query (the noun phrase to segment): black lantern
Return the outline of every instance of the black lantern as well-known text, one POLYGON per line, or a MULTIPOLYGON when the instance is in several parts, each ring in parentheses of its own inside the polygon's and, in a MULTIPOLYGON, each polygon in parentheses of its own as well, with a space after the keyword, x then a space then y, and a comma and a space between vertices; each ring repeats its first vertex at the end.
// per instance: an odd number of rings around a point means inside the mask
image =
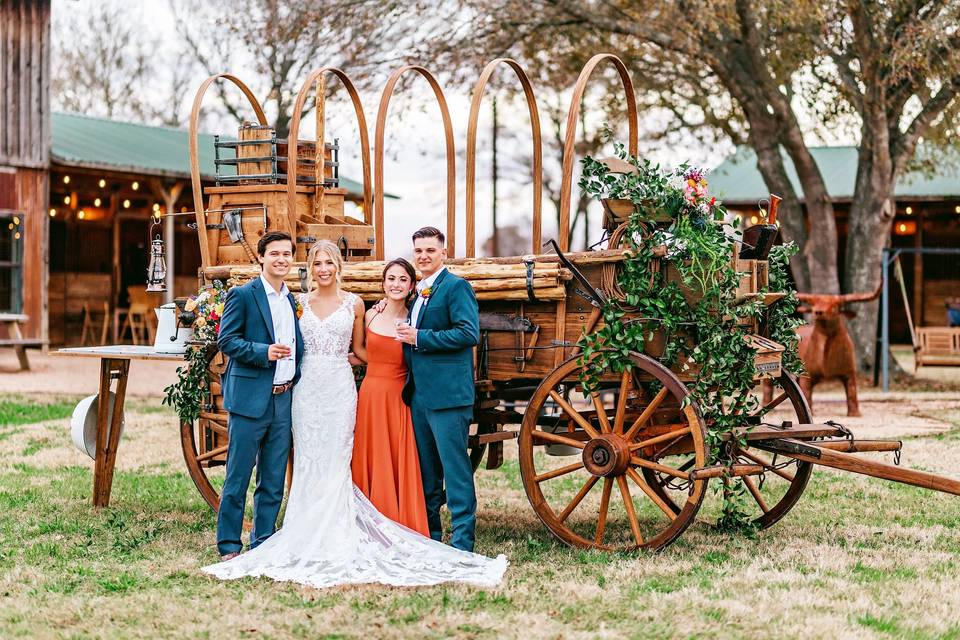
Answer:
MULTIPOLYGON (((167 272, 165 260, 165 250, 163 241, 160 234, 156 234, 151 243, 151 248, 150 259, 147 274, 147 284, 146 291, 151 292, 162 292, 166 291, 166 276, 167 272)), ((159 226, 160 222, 155 217, 152 226, 159 226)))

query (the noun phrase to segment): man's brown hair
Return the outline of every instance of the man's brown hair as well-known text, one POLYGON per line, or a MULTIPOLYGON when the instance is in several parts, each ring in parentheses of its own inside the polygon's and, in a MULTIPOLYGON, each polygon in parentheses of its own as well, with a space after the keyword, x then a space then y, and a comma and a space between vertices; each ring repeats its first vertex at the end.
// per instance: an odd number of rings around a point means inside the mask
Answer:
POLYGON ((258 256, 263 257, 265 254, 266 248, 270 243, 278 241, 289 241, 291 244, 291 249, 294 253, 296 251, 296 247, 290 234, 282 231, 269 231, 260 238, 257 245, 257 250, 258 256))
POLYGON ((437 228, 431 226, 427 226, 421 228, 414 233, 412 237, 413 241, 423 238, 438 238, 441 244, 445 244, 445 235, 437 228))

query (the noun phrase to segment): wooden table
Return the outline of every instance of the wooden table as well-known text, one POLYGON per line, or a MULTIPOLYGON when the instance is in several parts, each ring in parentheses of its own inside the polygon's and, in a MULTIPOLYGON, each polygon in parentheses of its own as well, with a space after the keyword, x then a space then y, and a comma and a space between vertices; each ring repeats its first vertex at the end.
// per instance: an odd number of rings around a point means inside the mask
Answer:
POLYGON ((0 322, 7 325, 8 339, 0 339, 0 346, 13 346, 19 361, 21 371, 30 369, 29 361, 25 350, 27 346, 44 346, 44 341, 40 339, 24 338, 20 329, 20 325, 26 323, 30 318, 24 314, 0 313, 0 322))
POLYGON ((165 354, 154 352, 154 346, 109 345, 107 346, 68 348, 60 349, 51 354, 61 356, 99 358, 101 362, 100 371, 97 430, 94 476, 93 503, 95 507, 107 507, 109 502, 120 434, 128 373, 131 360, 155 360, 182 361, 184 357, 179 354, 165 354), (116 381, 114 408, 111 423, 107 424, 109 416, 109 397, 113 380, 116 381))

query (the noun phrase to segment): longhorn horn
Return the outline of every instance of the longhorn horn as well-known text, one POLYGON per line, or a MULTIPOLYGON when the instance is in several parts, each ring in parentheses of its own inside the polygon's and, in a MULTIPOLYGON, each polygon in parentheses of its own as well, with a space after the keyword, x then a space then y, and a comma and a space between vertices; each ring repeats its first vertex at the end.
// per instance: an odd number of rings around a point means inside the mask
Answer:
POLYGON ((872 292, 864 292, 844 294, 840 296, 843 302, 846 303, 863 302, 872 300, 876 298, 880 295, 882 288, 882 281, 881 284, 877 286, 876 290, 872 292))

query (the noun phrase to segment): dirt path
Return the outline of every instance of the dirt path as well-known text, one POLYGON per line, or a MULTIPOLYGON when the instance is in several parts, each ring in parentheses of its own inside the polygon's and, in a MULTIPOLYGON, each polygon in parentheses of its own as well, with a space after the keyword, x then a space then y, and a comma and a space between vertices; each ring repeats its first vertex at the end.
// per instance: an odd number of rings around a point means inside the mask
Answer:
MULTIPOLYGON (((31 371, 19 371, 19 365, 12 349, 0 350, 0 391, 8 393, 47 393, 71 395, 90 395, 98 392, 100 360, 93 358, 60 357, 33 350, 28 351, 31 371)), ((164 388, 175 381, 178 362, 150 361, 135 361, 131 363, 127 389, 127 396, 161 396, 164 388)))

